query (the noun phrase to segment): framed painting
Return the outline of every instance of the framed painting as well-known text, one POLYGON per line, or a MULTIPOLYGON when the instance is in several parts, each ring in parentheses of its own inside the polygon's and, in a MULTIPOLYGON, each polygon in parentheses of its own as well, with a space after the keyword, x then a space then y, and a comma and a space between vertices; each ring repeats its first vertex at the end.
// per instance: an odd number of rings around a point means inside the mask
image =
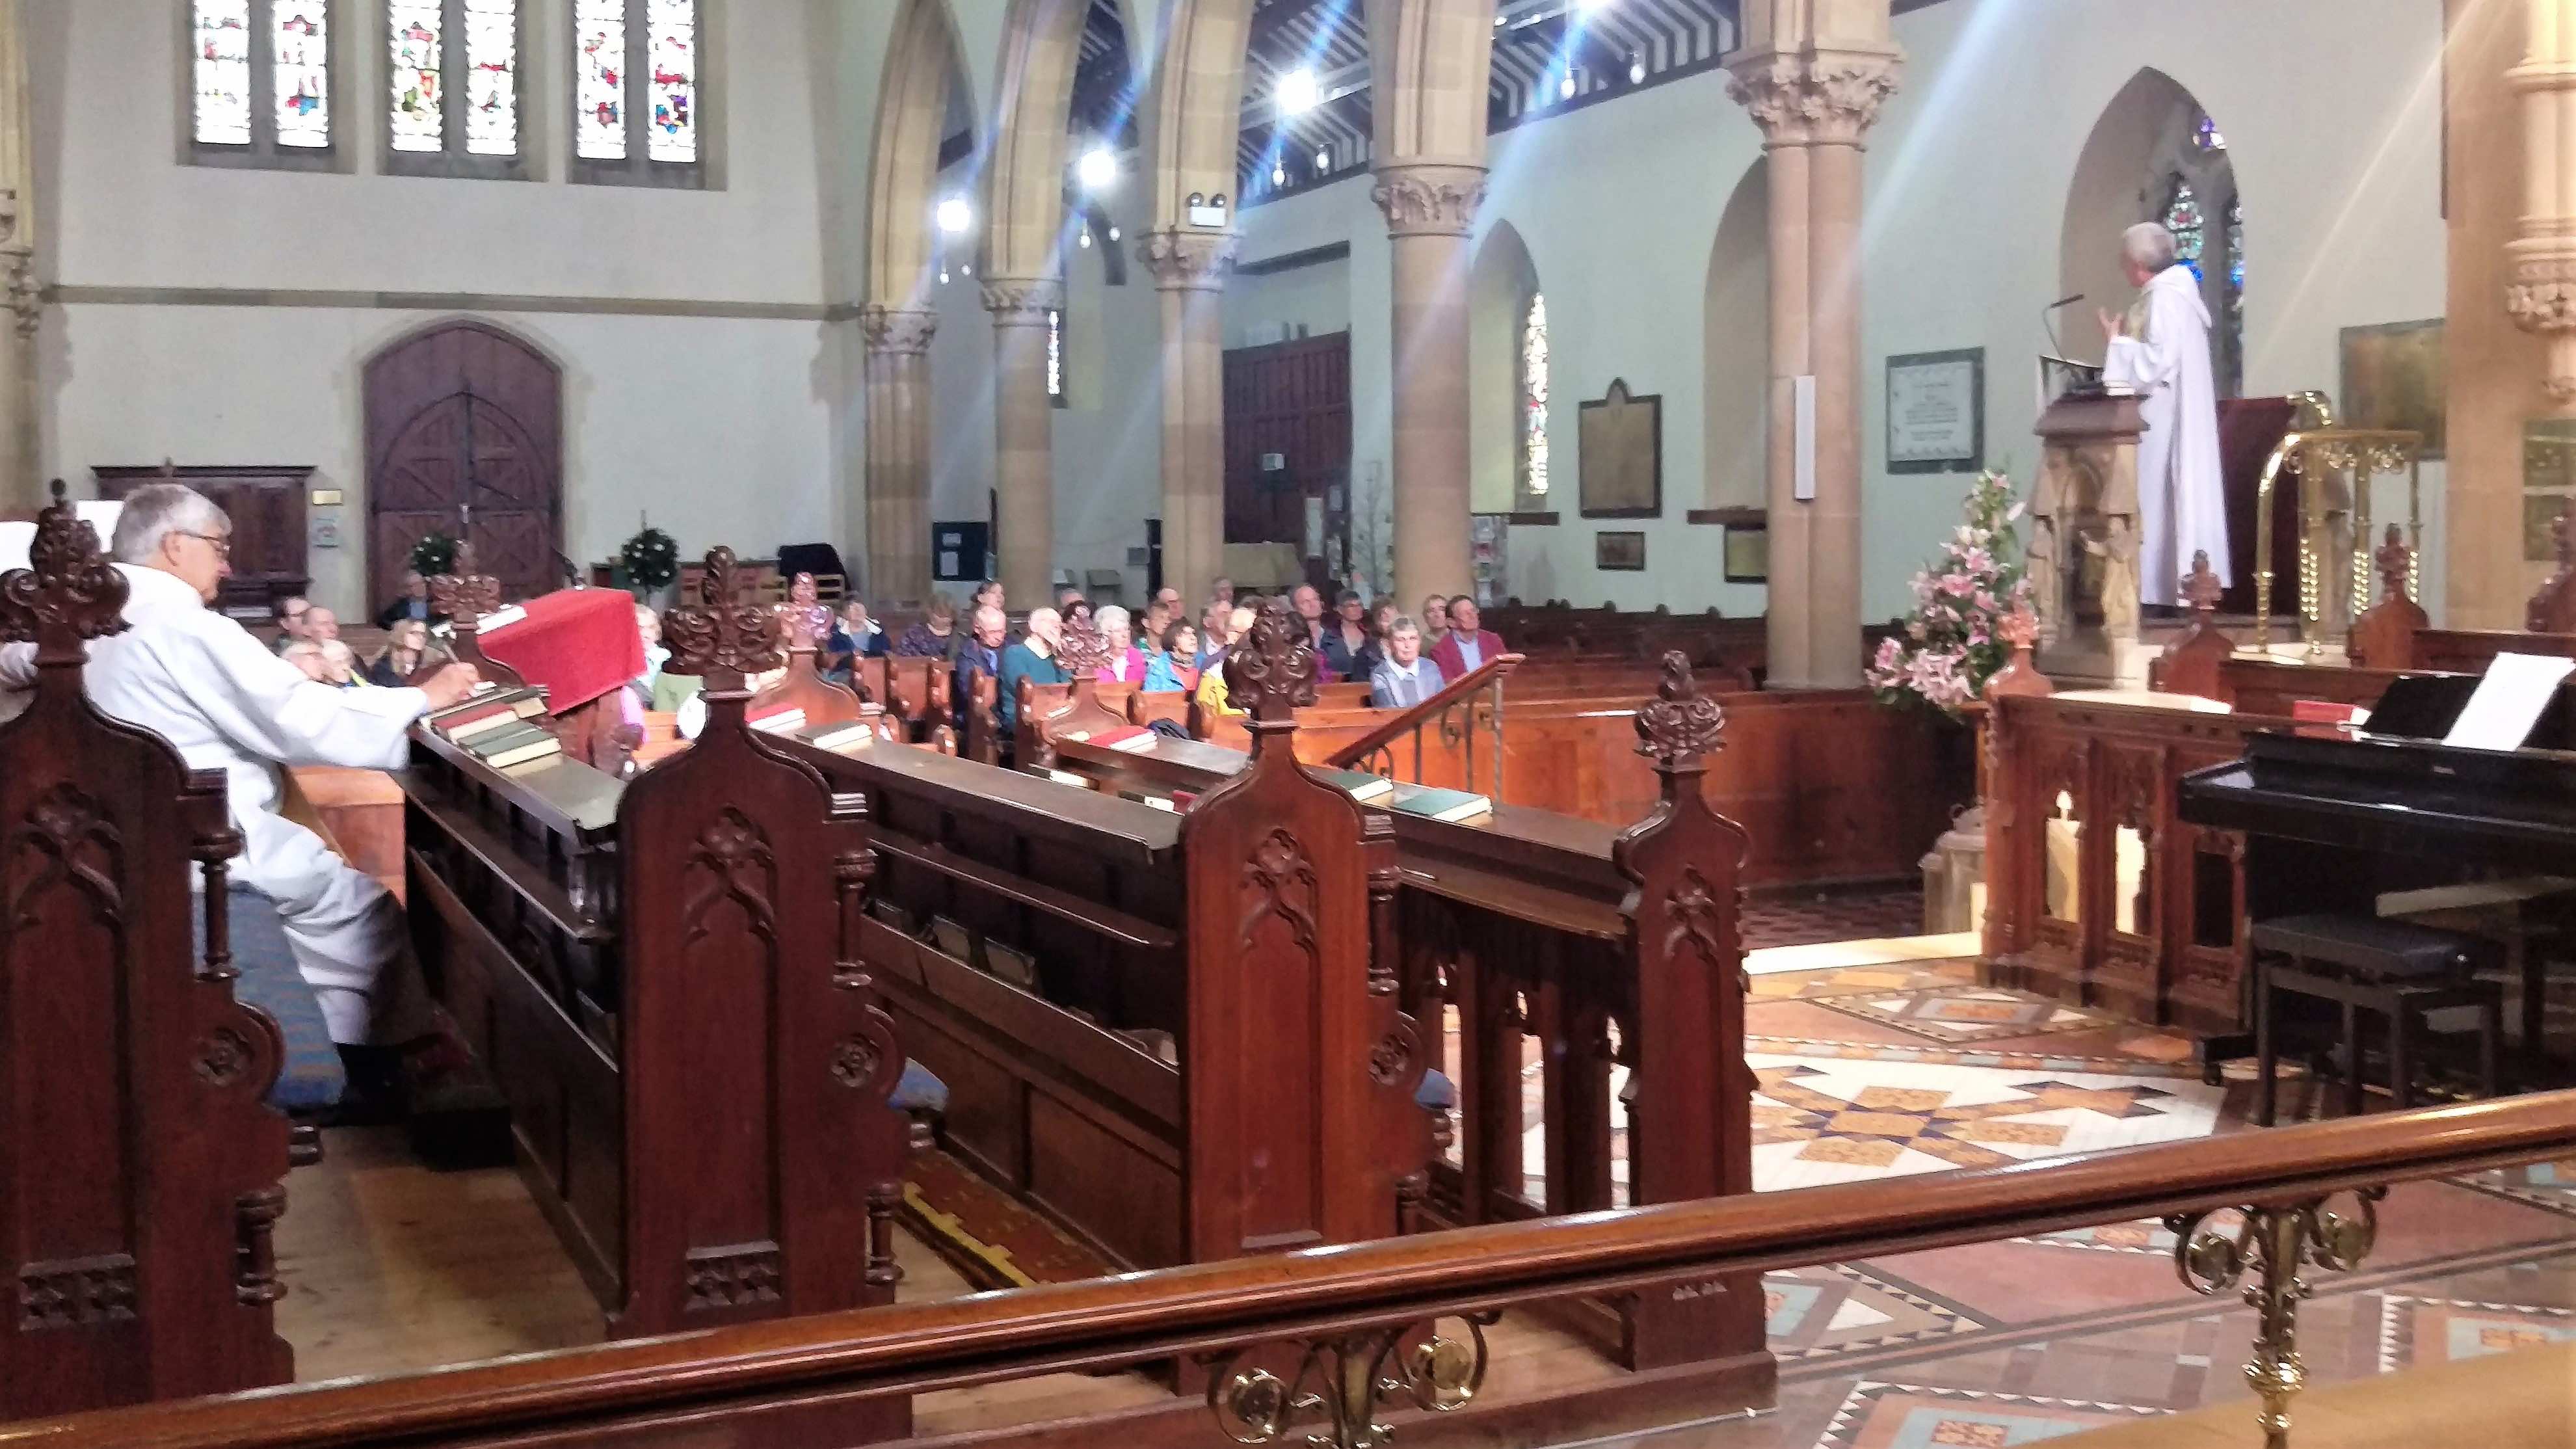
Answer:
POLYGON ((2434 461, 2446 457, 2445 417, 2447 380, 2444 319, 2436 319, 2344 328, 2340 335, 2341 425, 2359 429, 2415 431, 2423 436, 2421 458, 2434 461))
POLYGON ((1643 571, 1646 567, 1646 534, 1641 531, 1604 531, 1595 534, 1595 568, 1604 571, 1643 571))
POLYGON ((1580 489, 1580 516, 1587 518, 1656 518, 1661 516, 1660 395, 1632 396, 1623 380, 1614 379, 1602 398, 1579 403, 1578 474, 1580 489))

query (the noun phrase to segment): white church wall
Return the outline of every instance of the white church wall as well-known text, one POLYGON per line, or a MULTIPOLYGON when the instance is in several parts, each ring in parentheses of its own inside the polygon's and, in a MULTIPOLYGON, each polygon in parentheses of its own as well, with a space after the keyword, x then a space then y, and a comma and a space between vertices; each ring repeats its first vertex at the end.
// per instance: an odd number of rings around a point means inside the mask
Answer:
POLYGON ((1136 256, 1145 188, 1131 181, 1104 204, 1119 223, 1125 282, 1111 287, 1101 245, 1071 249, 1067 267, 1067 406, 1057 411, 1053 429, 1057 564, 1083 579, 1093 570, 1117 570, 1123 577, 1121 595, 1131 608, 1143 600, 1146 566, 1128 564, 1129 551, 1147 546, 1146 519, 1161 516, 1162 398, 1158 371, 1128 364, 1129 359, 1159 356, 1162 310, 1151 272, 1136 256))
MULTIPOLYGON (((2445 239, 2439 199, 2438 12, 2401 0, 2309 0, 2265 6, 2186 0, 2146 10, 2108 0, 2063 0, 2050 6, 1953 0, 1897 18, 1908 71, 1870 143, 1865 240, 1863 617, 1888 617, 1907 606, 1906 579, 1955 519, 1968 478, 1885 473, 1882 405, 1887 355, 1983 345, 1987 355, 1987 460, 2027 481, 2037 461, 2032 357, 2046 345, 2037 314, 2055 295, 2064 212, 2078 154, 2097 115, 2143 65, 2157 66, 2194 93, 2227 136, 2246 203, 2249 265, 2246 392, 2337 389, 2337 336, 2343 327, 2441 315, 2445 239), (2333 23, 2334 66, 2284 64, 2312 50, 2322 19, 2333 23)), ((1524 597, 1759 613, 1760 587, 1716 583, 1721 530, 1682 521, 1706 496, 1704 298, 1720 217, 1761 147, 1757 129, 1709 73, 1496 135, 1482 229, 1505 220, 1523 235, 1550 303, 1559 525, 1512 530, 1509 587, 1524 597), (1663 398, 1664 518, 1641 523, 1580 520, 1575 441, 1579 400, 1599 397, 1613 376, 1663 398), (1604 574, 1591 568, 1595 531, 1640 526, 1648 533, 1648 571, 1604 574)), ((1356 470, 1383 460, 1390 353, 1384 230, 1363 177, 1249 209, 1242 218, 1247 258, 1350 242, 1356 470)), ((2427 597, 2439 600, 2440 468, 2427 467, 2427 597)), ((2086 330, 2099 353, 2089 302, 2064 320, 2086 330)))
POLYGON ((1238 271, 1228 282, 1223 299, 1225 344, 1229 349, 1271 344, 1301 336, 1318 336, 1351 329, 1351 263, 1347 254, 1300 262, 1275 271, 1250 276, 1238 271))
POLYGON ((525 121, 535 181, 459 180, 383 175, 381 23, 365 3, 339 6, 338 137, 348 172, 300 173, 182 165, 181 34, 162 0, 46 0, 29 8, 40 193, 39 256, 60 303, 45 338, 46 466, 77 481, 92 465, 159 461, 315 463, 318 485, 344 489, 343 549, 314 554, 317 593, 341 608, 362 608, 366 501, 358 373, 373 349, 437 315, 481 315, 532 338, 566 370, 565 550, 582 561, 607 555, 646 509, 692 553, 718 542, 764 553, 784 538, 842 539, 832 407, 855 381, 826 332, 820 127, 804 0, 712 0, 713 188, 701 191, 570 184, 562 179, 568 152, 569 0, 534 0, 527 29, 525 121))

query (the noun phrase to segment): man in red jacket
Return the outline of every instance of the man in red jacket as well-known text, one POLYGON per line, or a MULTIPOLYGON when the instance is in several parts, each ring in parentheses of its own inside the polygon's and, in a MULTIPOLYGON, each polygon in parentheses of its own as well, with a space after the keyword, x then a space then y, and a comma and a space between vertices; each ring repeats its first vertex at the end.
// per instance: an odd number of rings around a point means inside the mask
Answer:
POLYGON ((1454 682, 1506 652, 1504 641, 1496 634, 1481 630, 1479 610, 1471 596, 1462 595, 1450 602, 1448 609, 1449 629, 1427 656, 1438 664, 1444 680, 1454 682))

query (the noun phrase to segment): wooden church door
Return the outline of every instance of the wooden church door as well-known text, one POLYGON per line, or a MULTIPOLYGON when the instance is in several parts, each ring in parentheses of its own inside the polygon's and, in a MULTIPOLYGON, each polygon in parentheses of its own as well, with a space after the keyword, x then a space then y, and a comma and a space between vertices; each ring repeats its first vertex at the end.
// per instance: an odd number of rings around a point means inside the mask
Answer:
POLYGON ((559 368, 528 344, 488 324, 461 320, 442 324, 392 344, 368 363, 364 373, 370 603, 379 605, 398 591, 412 545, 428 533, 443 532, 474 545, 482 571, 499 577, 506 599, 531 598, 561 585, 561 382, 559 368))

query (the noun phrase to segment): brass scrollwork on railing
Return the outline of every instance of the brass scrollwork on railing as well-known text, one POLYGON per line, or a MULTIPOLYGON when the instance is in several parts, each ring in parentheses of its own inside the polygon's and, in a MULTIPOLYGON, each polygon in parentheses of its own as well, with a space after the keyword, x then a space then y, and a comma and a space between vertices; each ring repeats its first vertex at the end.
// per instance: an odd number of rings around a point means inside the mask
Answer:
POLYGON ((2351 1212, 2334 1211, 2327 1199, 2173 1216, 2165 1224, 2176 1235, 2175 1262, 2183 1282, 2195 1292, 2210 1297, 2241 1287, 2243 1300, 2258 1311, 2258 1326, 2244 1376, 2264 1405, 2258 1417, 2267 1449, 2288 1449, 2291 1402, 2304 1386, 2306 1370, 2297 1350, 2297 1306, 2312 1291, 2298 1274, 2306 1265, 2330 1272, 2352 1271, 2374 1248, 2378 1226, 2376 1208, 2386 1188, 2358 1190, 2351 1212), (2233 1214, 2233 1228, 2215 1222, 2223 1214, 2233 1214))
POLYGON ((1286 1378, 1252 1362, 1258 1347, 1213 1360, 1206 1400, 1221 1429, 1237 1444, 1261 1447, 1297 1437, 1311 1449, 1381 1449, 1392 1441, 1393 1428, 1377 1419, 1381 1407, 1447 1413, 1465 1407, 1481 1390, 1490 1360, 1484 1330, 1499 1318, 1499 1311, 1464 1315, 1465 1338, 1442 1335, 1439 1319, 1324 1339, 1303 1346, 1293 1373, 1286 1378))

